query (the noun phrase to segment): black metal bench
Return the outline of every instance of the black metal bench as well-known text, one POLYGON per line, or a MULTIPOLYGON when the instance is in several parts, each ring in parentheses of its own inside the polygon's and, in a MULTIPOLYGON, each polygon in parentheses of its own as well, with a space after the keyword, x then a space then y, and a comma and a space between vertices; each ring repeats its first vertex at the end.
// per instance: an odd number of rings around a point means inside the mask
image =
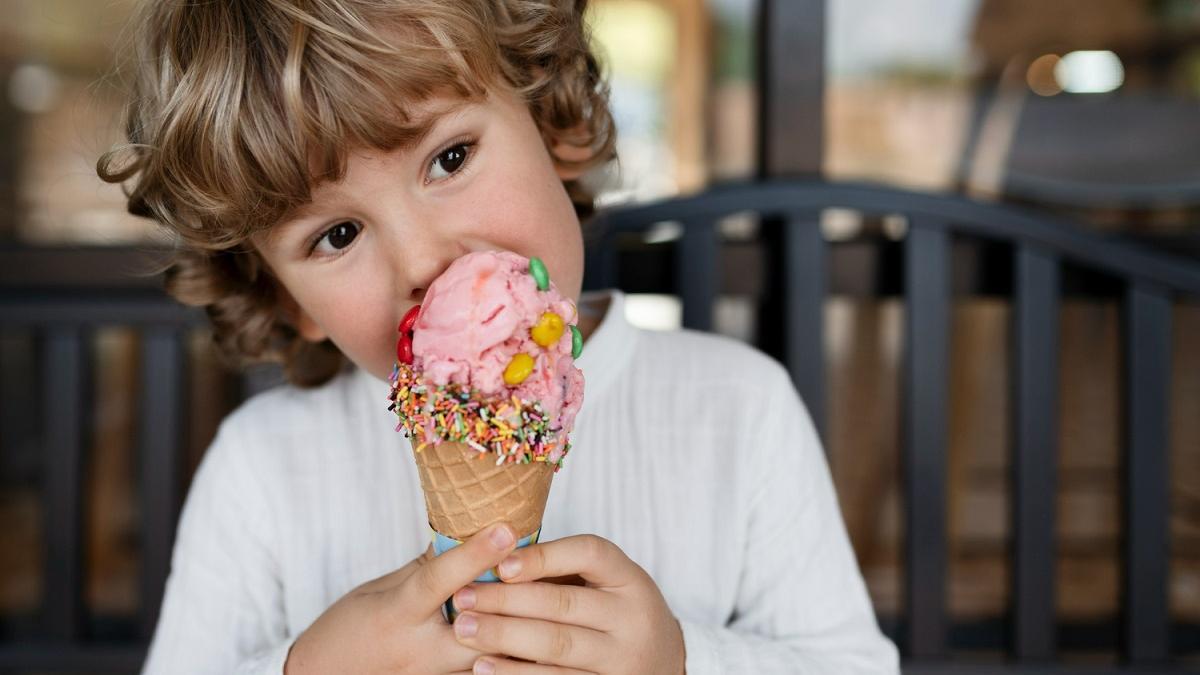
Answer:
POLYGON ((906 658, 907 672, 1125 672, 1122 668, 1056 666, 1054 501, 1056 485, 1057 431, 1058 316, 1062 265, 1069 263, 1115 276, 1123 285, 1124 467, 1124 574, 1119 648, 1123 661, 1140 672, 1151 666, 1171 673, 1167 595, 1168 505, 1167 425, 1171 346, 1171 302, 1179 294, 1200 296, 1200 262, 1153 253, 1029 211, 952 196, 938 196, 876 186, 812 181, 744 184, 715 188, 696 196, 612 211, 597 220, 586 268, 590 288, 618 285, 615 239, 625 232, 639 232, 665 220, 683 224, 674 267, 685 327, 709 330, 718 289, 720 244, 716 224, 721 218, 750 211, 759 215, 766 227, 780 228, 785 339, 782 357, 820 430, 826 411, 823 371, 823 306, 828 284, 828 246, 819 227, 821 210, 837 207, 879 216, 900 215, 908 222, 903 247, 903 289, 907 308, 903 410, 908 543, 906 558, 907 601, 904 615, 890 630, 906 658), (953 234, 1000 241, 1012 246, 1014 373, 1013 410, 1013 592, 1008 666, 951 664, 946 602, 946 458, 950 269, 950 242, 953 234))
MULTIPOLYGON (((586 287, 603 287, 619 283, 620 237, 665 221, 682 222, 673 282, 682 300, 685 326, 710 330, 722 249, 716 223, 726 215, 753 211, 780 234, 778 285, 765 288, 785 309, 783 358, 820 428, 825 416, 821 309, 828 290, 829 248, 818 226, 820 212, 830 206, 905 217, 909 229, 903 243, 903 289, 908 309, 903 406, 908 543, 906 560, 908 599, 903 617, 885 624, 906 655, 906 671, 917 673, 1053 673, 1183 672, 1172 664, 1167 605, 1167 412, 1172 298, 1200 292, 1200 263, 1148 252, 1024 211, 957 198, 860 185, 796 182, 715 187, 701 195, 605 212, 588 226, 597 234, 587 253, 586 287), (1009 647, 1003 663, 972 665, 949 662, 951 632, 946 610, 946 453, 950 242, 953 234, 1001 241, 1012 247, 1015 359, 1014 384, 1014 589, 1009 647), (1119 649, 1127 666, 1057 666, 1054 609, 1057 319, 1064 262, 1104 271, 1123 283, 1125 402, 1125 575, 1119 649)), ((41 627, 36 641, 0 640, 0 670, 136 671, 157 617, 181 498, 181 430, 187 415, 184 397, 184 341, 186 332, 204 324, 202 315, 174 304, 155 288, 155 280, 123 274, 142 254, 129 250, 49 251, 0 251, 0 330, 33 331, 39 343, 42 402, 46 552, 41 627), (88 414, 88 334, 99 325, 133 326, 141 334, 140 497, 143 512, 142 603, 134 638, 116 643, 88 637, 84 624, 81 492, 88 414)))

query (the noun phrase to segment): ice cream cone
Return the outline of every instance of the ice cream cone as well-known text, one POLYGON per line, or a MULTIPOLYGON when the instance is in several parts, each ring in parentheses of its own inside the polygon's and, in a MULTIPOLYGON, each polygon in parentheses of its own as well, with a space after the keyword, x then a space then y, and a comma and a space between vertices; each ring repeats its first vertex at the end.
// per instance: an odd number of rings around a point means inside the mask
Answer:
MULTIPOLYGON (((512 463, 496 464, 494 454, 479 452, 466 444, 446 441, 438 444, 427 444, 414 454, 424 494, 430 526, 436 532, 453 539, 464 540, 492 523, 504 521, 510 523, 519 539, 536 532, 541 524, 554 471, 554 465, 548 462, 512 463)), ((420 445, 419 439, 413 438, 414 451, 420 445)))

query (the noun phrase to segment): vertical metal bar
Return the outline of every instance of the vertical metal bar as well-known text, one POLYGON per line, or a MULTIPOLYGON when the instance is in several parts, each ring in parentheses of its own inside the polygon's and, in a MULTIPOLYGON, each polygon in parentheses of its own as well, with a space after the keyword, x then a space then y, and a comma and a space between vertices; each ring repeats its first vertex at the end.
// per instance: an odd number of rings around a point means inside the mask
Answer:
POLYGON ((824 130, 825 30, 826 0, 760 0, 758 35, 759 52, 758 67, 759 113, 758 140, 759 176, 763 178, 821 174, 823 167, 824 130))
POLYGON ((683 309, 683 325, 687 328, 707 331, 713 328, 714 303, 718 292, 721 270, 719 263, 719 244, 715 222, 708 218, 699 218, 684 223, 684 230, 677 251, 676 268, 677 286, 682 297, 683 309))
POLYGON ((1021 662, 1050 660, 1055 654, 1055 538, 1056 508, 1058 372, 1060 281, 1058 260, 1055 255, 1021 245, 1015 256, 1016 301, 1014 308, 1015 367, 1013 396, 1014 426, 1012 519, 1014 534, 1012 637, 1014 656, 1021 662))
POLYGON ((89 418, 86 405, 88 380, 83 334, 77 326, 56 326, 47 332, 42 368, 45 397, 43 401, 42 422, 45 441, 45 474, 44 495, 46 552, 44 587, 44 622, 48 636, 65 641, 75 641, 81 634, 83 613, 82 582, 82 474, 83 446, 89 418))
POLYGON ((143 517, 143 555, 140 622, 141 635, 145 640, 151 637, 157 620, 166 578, 168 573, 179 501, 180 467, 185 377, 184 368, 183 334, 176 328, 155 327, 143 331, 141 352, 140 480, 141 502, 143 517))
POLYGON ((1168 400, 1171 354, 1171 302, 1167 290, 1134 282, 1126 292, 1123 326, 1125 330, 1123 372, 1125 399, 1125 566, 1123 584, 1123 642, 1125 656, 1131 663, 1142 664, 1164 661, 1168 655, 1168 611, 1167 607, 1169 483, 1168 450, 1168 400))
POLYGON ((44 453, 40 451, 37 441, 39 434, 37 412, 42 391, 38 368, 39 362, 36 338, 32 331, 22 328, 9 331, 0 326, 0 470, 7 480, 29 484, 36 483, 40 476, 44 453))
POLYGON ((584 225, 585 253, 584 290, 608 289, 616 287, 618 284, 616 244, 619 230, 615 229, 623 212, 613 211, 596 217, 584 225))
POLYGON ((907 493, 907 597, 908 653, 912 658, 936 658, 944 656, 946 645, 945 586, 946 554, 946 465, 949 316, 949 258, 948 237, 944 224, 913 219, 906 242, 905 273, 907 304, 904 417, 904 432, 907 493))
POLYGON ((826 402, 824 380, 824 303, 827 286, 826 258, 827 252, 820 225, 820 211, 789 214, 783 223, 787 262, 785 269, 787 288, 787 363, 794 383, 801 395, 819 434, 823 439, 826 423, 826 402))
MULTIPOLYGON (((825 34, 826 0, 759 0, 757 20, 757 67, 758 117, 756 145, 758 178, 763 179, 822 175, 824 155, 824 134, 825 34)), ((767 284, 759 305, 756 323, 759 347, 772 356, 786 360, 791 356, 788 320, 790 301, 780 292, 788 287, 786 245, 783 237, 787 222, 776 218, 763 218, 760 240, 766 262, 767 284)))

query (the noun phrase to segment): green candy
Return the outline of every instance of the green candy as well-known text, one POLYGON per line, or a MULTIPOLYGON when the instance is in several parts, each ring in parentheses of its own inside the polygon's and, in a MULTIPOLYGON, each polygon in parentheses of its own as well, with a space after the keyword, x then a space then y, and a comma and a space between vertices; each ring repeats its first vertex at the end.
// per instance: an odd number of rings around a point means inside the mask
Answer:
POLYGON ((529 270, 535 281, 539 290, 544 291, 548 290, 550 281, 548 272, 543 262, 537 256, 530 259, 529 270))
POLYGON ((572 324, 570 327, 572 335, 572 355, 573 359, 578 359, 582 352, 583 346, 583 337, 578 327, 572 324))

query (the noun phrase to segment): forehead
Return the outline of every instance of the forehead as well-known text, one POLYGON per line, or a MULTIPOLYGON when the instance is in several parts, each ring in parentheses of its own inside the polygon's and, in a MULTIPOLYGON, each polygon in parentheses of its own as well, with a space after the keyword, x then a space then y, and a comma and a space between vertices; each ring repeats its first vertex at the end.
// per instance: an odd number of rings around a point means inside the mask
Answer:
MULTIPOLYGON (((423 142, 438 123, 482 101, 448 94, 434 94, 424 99, 397 107, 395 111, 387 116, 386 125, 381 125, 371 134, 350 131, 338 139, 336 152, 340 159, 365 150, 399 151, 409 150, 423 142)), ((337 181, 346 167, 341 161, 334 172, 329 165, 329 148, 309 147, 309 173, 314 186, 332 180, 337 181)))
POLYGON ((388 132, 370 143, 347 134, 337 139, 332 146, 310 148, 308 167, 309 188, 303 198, 269 225, 263 233, 268 240, 283 226, 308 217, 316 217, 332 202, 346 197, 344 188, 352 188, 356 182, 355 169, 361 171, 380 159, 381 153, 388 155, 410 153, 423 145, 436 130, 450 126, 457 119, 499 121, 510 124, 531 113, 522 96, 509 87, 488 87, 479 97, 464 97, 448 90, 436 92, 420 100, 397 107, 397 112, 388 118, 388 132))
POLYGON ((322 198, 337 194, 339 186, 353 179, 350 160, 368 155, 375 156, 380 152, 409 152, 419 147, 439 125, 486 104, 485 100, 474 100, 448 94, 437 94, 405 107, 403 118, 397 113, 393 122, 395 132, 372 143, 352 138, 342 138, 336 148, 310 148, 308 160, 310 191, 309 198, 286 213, 279 221, 284 222, 305 216, 322 198))

